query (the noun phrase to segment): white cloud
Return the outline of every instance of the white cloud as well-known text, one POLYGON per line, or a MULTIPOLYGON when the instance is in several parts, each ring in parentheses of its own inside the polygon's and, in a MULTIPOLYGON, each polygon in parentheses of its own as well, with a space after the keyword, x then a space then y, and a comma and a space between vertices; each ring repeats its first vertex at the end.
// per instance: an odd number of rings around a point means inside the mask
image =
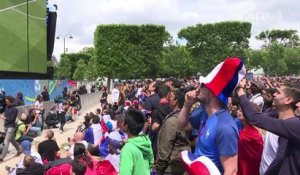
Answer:
MULTIPOLYGON (((252 34, 256 35, 263 30, 275 28, 288 29, 300 29, 299 21, 300 17, 300 13, 297 12, 300 6, 297 0, 268 0, 264 1, 256 0, 49 0, 49 2, 58 5, 58 9, 57 34, 70 34, 74 35, 74 40, 66 40, 66 46, 69 52, 76 52, 87 46, 92 46, 93 42, 94 32, 98 24, 124 23, 127 24, 148 24, 148 23, 165 25, 168 32, 176 38, 178 31, 182 28, 200 23, 212 23, 227 20, 246 20, 252 22, 252 34)), ((59 56, 63 51, 63 42, 56 39, 54 51, 54 55, 59 58, 59 56)), ((260 44, 253 36, 250 40, 251 47, 258 48, 260 44)))

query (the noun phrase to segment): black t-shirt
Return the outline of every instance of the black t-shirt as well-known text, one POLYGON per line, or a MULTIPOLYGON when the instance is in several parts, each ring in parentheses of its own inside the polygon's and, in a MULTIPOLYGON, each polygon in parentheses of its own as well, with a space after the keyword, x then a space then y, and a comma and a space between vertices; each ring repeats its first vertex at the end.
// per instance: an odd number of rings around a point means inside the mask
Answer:
POLYGON ((107 100, 107 96, 108 96, 107 92, 103 92, 101 98, 102 99, 99 101, 104 102, 107 100))
POLYGON ((145 102, 145 107, 144 107, 146 110, 154 112, 153 111, 153 110, 158 108, 160 99, 157 93, 155 93, 155 94, 147 98, 145 102))
POLYGON ((105 96, 105 99, 108 95, 107 92, 103 92, 102 95, 103 99, 105 96))
POLYGON ((48 91, 43 91, 41 94, 43 98, 43 101, 50 101, 50 99, 48 91))
POLYGON ((56 113, 49 112, 46 118, 46 122, 51 121, 56 121, 57 120, 57 116, 56 113))
POLYGON ((42 142, 38 145, 38 152, 41 156, 43 161, 44 160, 47 159, 49 161, 54 161, 56 156, 56 152, 60 150, 57 144, 54 140, 46 140, 42 142))
POLYGON ((153 110, 151 117, 152 115, 152 121, 153 123, 156 122, 160 124, 161 124, 163 120, 164 120, 166 116, 170 114, 172 111, 172 110, 169 105, 168 103, 164 104, 159 104, 158 108, 153 110))

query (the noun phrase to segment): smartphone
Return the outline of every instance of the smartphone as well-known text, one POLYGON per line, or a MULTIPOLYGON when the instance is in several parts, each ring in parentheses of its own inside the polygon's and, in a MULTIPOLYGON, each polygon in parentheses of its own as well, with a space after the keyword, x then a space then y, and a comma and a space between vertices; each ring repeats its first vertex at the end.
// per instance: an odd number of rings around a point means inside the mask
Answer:
POLYGON ((249 72, 251 73, 247 73, 246 75, 246 79, 249 81, 252 81, 253 79, 253 73, 249 72))

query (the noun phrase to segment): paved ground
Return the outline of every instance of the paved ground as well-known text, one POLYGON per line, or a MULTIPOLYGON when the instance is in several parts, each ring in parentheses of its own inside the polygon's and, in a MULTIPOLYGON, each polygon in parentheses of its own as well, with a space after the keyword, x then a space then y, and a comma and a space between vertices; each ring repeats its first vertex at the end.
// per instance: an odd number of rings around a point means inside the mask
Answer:
MULTIPOLYGON (((72 136, 75 132, 77 128, 77 127, 83 120, 84 115, 88 112, 95 112, 96 110, 96 108, 100 108, 100 105, 98 104, 85 111, 81 111, 80 115, 78 118, 78 119, 71 123, 66 124, 64 127, 64 133, 60 134, 59 129, 51 129, 54 131, 55 135, 56 136, 54 136, 59 146, 61 147, 61 145, 67 142, 67 138, 72 136)), ((17 157, 15 156, 17 152, 14 147, 10 144, 9 151, 9 155, 8 153, 4 161, 5 162, 0 163, 0 175, 4 175, 8 173, 7 172, 5 169, 5 165, 6 166, 14 167, 17 162, 19 161, 19 157, 17 157)), ((47 131, 47 129, 45 129, 42 134, 38 137, 34 139, 32 148, 35 149, 36 145, 40 142, 44 140, 45 131, 47 131)))

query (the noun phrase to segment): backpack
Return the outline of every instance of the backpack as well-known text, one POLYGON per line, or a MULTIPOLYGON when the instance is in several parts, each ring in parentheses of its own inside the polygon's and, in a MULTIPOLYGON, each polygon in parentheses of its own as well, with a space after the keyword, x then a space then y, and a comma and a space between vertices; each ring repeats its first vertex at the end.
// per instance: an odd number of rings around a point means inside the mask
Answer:
MULTIPOLYGON (((16 126, 15 130, 14 135, 16 135, 18 130, 20 126, 25 125, 26 127, 26 124, 22 122, 21 123, 17 123, 16 126)), ((22 132, 21 135, 23 134, 22 132)))
POLYGON ((57 95, 54 99, 54 101, 56 104, 60 103, 64 103, 66 101, 61 95, 57 95))

